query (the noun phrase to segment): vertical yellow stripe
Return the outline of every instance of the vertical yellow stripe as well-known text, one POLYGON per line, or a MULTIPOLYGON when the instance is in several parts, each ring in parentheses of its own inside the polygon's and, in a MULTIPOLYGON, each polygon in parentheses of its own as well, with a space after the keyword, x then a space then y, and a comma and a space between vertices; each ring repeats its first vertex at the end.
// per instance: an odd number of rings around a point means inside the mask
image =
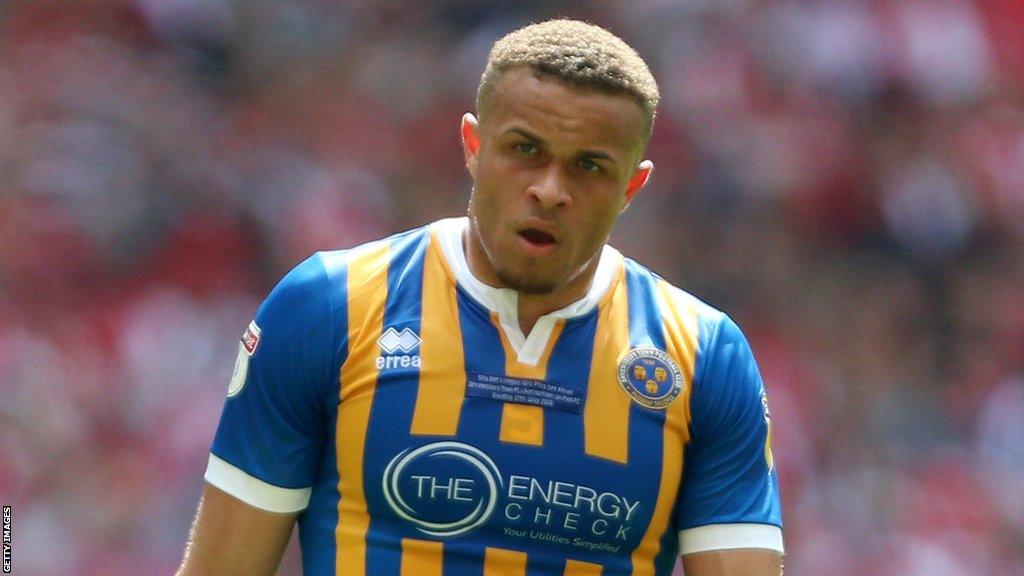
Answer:
POLYGON ((400 576, 442 576, 443 570, 443 544, 438 542, 405 538, 401 542, 402 553, 400 571, 400 576))
MULTIPOLYGON (((543 446, 544 418, 543 407, 511 403, 504 403, 499 437, 501 441, 538 446, 543 446)), ((545 349, 536 365, 531 365, 520 362, 505 333, 496 313, 491 313, 491 319, 500 336, 506 359, 505 371, 508 376, 521 378, 542 379, 546 377, 548 363, 553 349, 560 336, 565 324, 564 319, 558 319, 549 337, 545 349)))
POLYGON ((690 398, 694 374, 699 332, 699 301, 663 280, 658 282, 658 291, 666 310, 665 335, 668 348, 667 352, 679 361, 684 380, 684 388, 677 401, 684 409, 685 420, 681 431, 684 442, 689 442, 690 398))
POLYGON ((570 559, 566 561, 565 567, 563 572, 563 576, 601 576, 603 570, 603 566, 586 562, 578 561, 570 559))
POLYGON ((538 446, 543 446, 544 417, 543 408, 539 406, 525 405, 506 402, 503 407, 501 421, 499 439, 504 442, 538 446))
POLYGON ((684 389, 679 398, 666 408, 666 420, 663 430, 663 444, 662 471, 657 502, 650 524, 640 544, 633 554, 634 576, 654 575, 653 561, 660 549, 660 538, 668 527, 673 505, 676 499, 683 468, 683 451, 688 439, 689 399, 692 386, 698 337, 698 312, 695 301, 677 289, 662 281, 658 285, 659 304, 663 312, 666 352, 678 363, 684 379, 684 389))
POLYGON ((410 433, 414 435, 454 435, 457 430, 466 387, 463 345, 458 308, 456 286, 449 272, 436 237, 432 237, 425 256, 423 288, 420 355, 421 359, 420 380, 410 433))
POLYGON ((584 410, 584 437, 585 451, 588 455, 595 456, 626 464, 628 459, 629 423, 631 400, 622 389, 618 379, 618 363, 629 348, 627 290, 620 273, 610 290, 610 301, 602 306, 597 322, 586 403, 584 410))
POLYGON ((388 243, 382 242, 369 245, 353 254, 348 263, 348 314, 349 348, 347 360, 341 368, 340 379, 340 402, 336 433, 336 453, 338 465, 340 501, 338 507, 338 524, 336 528, 336 573, 340 576, 365 576, 365 536, 370 524, 363 486, 363 455, 370 412, 378 376, 375 360, 379 353, 378 339, 382 331, 384 308, 387 292, 388 243))
POLYGON ((483 576, 525 576, 526 572, 527 554, 523 552, 487 547, 485 551, 483 576))

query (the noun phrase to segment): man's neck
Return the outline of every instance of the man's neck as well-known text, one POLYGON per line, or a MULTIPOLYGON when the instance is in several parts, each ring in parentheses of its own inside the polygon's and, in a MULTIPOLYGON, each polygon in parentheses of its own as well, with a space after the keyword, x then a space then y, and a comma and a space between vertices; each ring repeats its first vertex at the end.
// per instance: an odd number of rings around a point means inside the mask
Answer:
MULTIPOLYGON (((599 254, 574 278, 567 284, 551 292, 543 294, 533 294, 518 292, 517 305, 518 322, 523 335, 529 335, 533 327, 541 317, 566 307, 586 296, 594 279, 600 258, 599 254)), ((482 247, 470 240, 471 232, 467 229, 462 238, 463 249, 471 272, 481 282, 496 288, 507 288, 489 266, 482 247)))
POLYGON ((562 293, 561 289, 557 293, 541 295, 534 295, 518 292, 518 318, 520 329, 524 335, 529 335, 533 327, 542 316, 561 309, 581 299, 586 295, 589 284, 593 277, 593 272, 588 273, 584 272, 589 278, 583 289, 577 295, 576 291, 562 293))

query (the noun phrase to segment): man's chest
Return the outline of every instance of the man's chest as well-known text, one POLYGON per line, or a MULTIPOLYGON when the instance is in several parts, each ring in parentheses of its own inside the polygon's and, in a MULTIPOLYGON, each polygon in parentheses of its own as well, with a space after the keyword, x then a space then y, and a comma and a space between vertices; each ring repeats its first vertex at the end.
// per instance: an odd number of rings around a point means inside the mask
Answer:
POLYGON ((356 448, 347 444, 360 441, 363 496, 372 527, 406 538, 463 539, 489 546, 538 547, 572 557, 595 559, 630 556, 654 530, 660 537, 675 501, 682 469, 683 432, 665 410, 650 409, 635 403, 614 377, 593 377, 592 370, 610 368, 567 351, 551 354, 544 374, 510 375, 506 361, 496 354, 465 352, 460 357, 423 358, 407 334, 403 351, 398 329, 388 343, 372 364, 379 369, 364 382, 351 383, 359 392, 344 397, 337 432, 340 454, 356 448), (356 418, 346 419, 345 414, 365 414, 365 425, 356 418))

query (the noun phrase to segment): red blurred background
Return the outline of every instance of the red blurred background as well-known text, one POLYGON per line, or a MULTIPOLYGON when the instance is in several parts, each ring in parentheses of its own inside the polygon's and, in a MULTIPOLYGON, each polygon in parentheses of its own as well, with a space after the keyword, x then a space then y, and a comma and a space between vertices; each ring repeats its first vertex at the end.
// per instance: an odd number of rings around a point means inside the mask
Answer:
MULTIPOLYGON (((472 104, 490 43, 514 27, 561 14, 608 26, 638 49, 658 77, 664 97, 649 152, 657 167, 652 182, 618 224, 614 245, 737 319, 753 343, 773 402, 776 460, 782 479, 789 575, 1011 576, 1024 574, 1024 3, 1016 0, 675 1, 275 0, 0 0, 0 501, 13 506, 15 574, 170 574, 180 559, 240 334, 274 281, 313 250, 344 247, 463 211, 470 187, 458 146, 458 119, 472 104)), ((299 573, 294 549, 280 573, 299 573)))

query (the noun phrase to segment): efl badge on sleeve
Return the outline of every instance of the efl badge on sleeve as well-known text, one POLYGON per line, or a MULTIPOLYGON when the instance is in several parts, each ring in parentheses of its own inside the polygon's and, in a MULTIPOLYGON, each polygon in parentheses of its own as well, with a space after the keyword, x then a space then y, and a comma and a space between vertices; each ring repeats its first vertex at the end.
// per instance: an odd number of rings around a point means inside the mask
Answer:
POLYGON ((253 320, 248 326, 241 338, 232 376, 230 381, 227 395, 230 397, 237 395, 242 389, 246 380, 250 358, 255 352, 259 343, 260 337, 260 328, 253 320))
POLYGON ((625 391, 640 405, 654 409, 663 409, 670 405, 681 393, 684 385, 682 373, 677 365, 666 352, 656 348, 636 348, 629 351, 619 363, 618 379, 625 391))
POLYGON ((259 343, 260 335, 260 329, 253 319, 253 321, 251 321, 241 339, 241 341, 248 355, 251 356, 255 351, 259 343))

